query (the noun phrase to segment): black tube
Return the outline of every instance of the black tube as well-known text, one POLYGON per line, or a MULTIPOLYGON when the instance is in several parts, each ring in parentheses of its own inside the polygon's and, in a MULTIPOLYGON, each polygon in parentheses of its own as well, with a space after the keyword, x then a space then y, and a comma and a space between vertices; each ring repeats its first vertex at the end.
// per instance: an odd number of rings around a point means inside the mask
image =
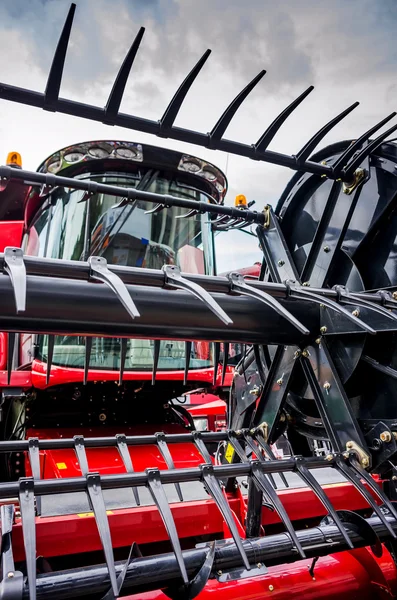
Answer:
MULTIPOLYGON (((11 279, 6 275, 0 275, 0 331, 10 331, 40 333, 142 338, 147 339, 166 339, 199 340, 269 344, 299 344, 304 342, 304 336, 270 308, 258 301, 247 297, 215 294, 214 298, 233 321, 233 325, 226 325, 207 308, 205 304, 187 292, 140 286, 128 286, 128 290, 139 311, 141 316, 132 320, 114 293, 105 284, 54 278, 42 278, 31 276, 27 278, 27 311, 16 314, 11 279)), ((319 329, 319 309, 313 304, 292 300, 282 302, 311 332, 319 329)))
MULTIPOLYGON (((103 593, 110 587, 106 564, 80 569, 37 575, 37 600, 54 599, 63 600, 103 593)), ((155 590, 166 587, 180 579, 180 573, 174 553, 134 559, 129 565, 124 582, 123 590, 133 593, 155 590)), ((263 562, 267 567, 300 560, 290 536, 284 533, 243 541, 244 548, 251 563, 263 562)), ((340 532, 337 527, 330 525, 297 531, 297 536, 308 558, 327 555, 346 550, 347 547, 340 532)), ((220 571, 241 567, 241 558, 235 543, 216 547, 213 571, 220 571)), ((189 577, 193 577, 205 560, 207 549, 201 547, 183 552, 183 557, 189 577)), ((375 517, 366 520, 374 530, 382 542, 390 537, 385 527, 376 516, 375 517)), ((369 542, 361 536, 357 529, 345 523, 350 538, 356 548, 367 546, 369 542)), ((117 575, 122 570, 123 563, 119 562, 115 564, 117 575)), ((27 583, 25 582, 23 598, 29 599, 27 583)), ((388 518, 394 529, 397 530, 397 522, 392 518, 388 518)))

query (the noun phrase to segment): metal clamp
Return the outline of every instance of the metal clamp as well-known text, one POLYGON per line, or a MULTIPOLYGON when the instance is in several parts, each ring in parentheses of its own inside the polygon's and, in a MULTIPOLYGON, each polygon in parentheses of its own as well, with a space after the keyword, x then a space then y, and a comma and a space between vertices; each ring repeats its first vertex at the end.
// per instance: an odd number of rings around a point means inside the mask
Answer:
POLYGON ((90 278, 103 282, 109 286, 116 295, 124 307, 132 318, 139 317, 140 313, 132 300, 130 295, 123 281, 114 273, 108 269, 107 262, 104 257, 96 256, 90 256, 88 262, 90 269, 90 278))
POLYGON ((21 517, 27 572, 28 578, 29 596, 30 600, 36 600, 36 541, 35 518, 34 495, 34 480, 29 478, 19 480, 19 497, 21 517))
POLYGON ((23 251, 17 247, 6 247, 4 250, 4 270, 10 277, 13 289, 17 314, 26 310, 26 292, 27 282, 26 269, 23 258, 23 251))
POLYGON ((164 273, 164 287, 168 287, 185 290, 189 292, 201 301, 223 322, 227 325, 234 323, 221 307, 206 290, 197 284, 182 277, 179 267, 175 265, 164 265, 162 269, 164 273))
MULTIPOLYGON (((41 478, 40 460, 39 449, 39 438, 28 438, 29 458, 31 466, 32 473, 35 480, 40 480, 41 478)), ((36 498, 36 507, 37 515, 41 515, 41 499, 38 495, 36 498)))

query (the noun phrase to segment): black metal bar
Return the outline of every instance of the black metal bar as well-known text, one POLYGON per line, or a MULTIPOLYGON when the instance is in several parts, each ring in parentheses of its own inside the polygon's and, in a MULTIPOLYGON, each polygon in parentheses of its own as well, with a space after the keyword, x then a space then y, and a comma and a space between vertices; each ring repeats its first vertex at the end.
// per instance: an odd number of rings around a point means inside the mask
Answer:
MULTIPOLYGON (((117 444, 118 450, 122 459, 125 468, 128 473, 133 473, 134 470, 130 454, 128 448, 126 435, 122 434, 117 434, 115 437, 117 444)), ((137 507, 140 505, 140 501, 139 494, 137 488, 133 487, 132 489, 134 496, 137 507)))
POLYGON ((69 10, 63 29, 61 33, 50 70, 44 94, 44 102, 43 109, 53 111, 58 101, 63 71, 70 35, 74 17, 76 5, 72 3, 69 10))
POLYGON ((233 448, 235 452, 238 456, 242 462, 247 462, 248 460, 245 450, 240 443, 237 436, 235 431, 231 430, 228 430, 228 439, 229 443, 233 448))
POLYGON ((158 135, 162 135, 164 130, 167 134, 172 127, 184 100, 190 88, 197 77, 212 51, 208 49, 199 60, 182 83, 169 104, 159 122, 160 131, 158 135))
POLYGON ((177 562, 179 571, 182 577, 184 584, 187 585, 189 581, 177 532, 175 524, 162 484, 161 474, 158 469, 146 469, 148 486, 154 501, 155 502, 167 531, 177 562))
MULTIPOLYGON (((269 458, 269 460, 273 461, 277 460, 268 442, 264 439, 260 428, 255 431, 254 436, 260 447, 261 446, 265 453, 269 458)), ((286 488, 290 487, 288 483, 281 468, 278 473, 286 488)), ((269 478, 270 480, 270 475, 269 478)))
POLYGON ((393 379, 397 379, 397 370, 394 369, 389 366, 384 365, 380 363, 368 356, 364 355, 361 357, 361 361, 362 361, 369 365, 380 372, 389 376, 393 378, 393 379))
POLYGON ((214 356, 214 368, 213 383, 214 387, 216 384, 218 373, 218 368, 220 356, 220 343, 218 342, 213 342, 214 356))
POLYGON ((143 37, 145 31, 145 27, 141 27, 128 52, 122 64, 115 80, 105 107, 105 118, 108 124, 112 124, 119 111, 126 84, 134 61, 143 37))
POLYGON ((74 446, 79 466, 83 476, 87 476, 89 472, 88 459, 87 460, 85 441, 84 437, 80 435, 76 435, 73 439, 74 439, 74 446))
MULTIPOLYGON (((109 579, 106 565, 93 565, 80 569, 75 569, 59 572, 37 575, 37 600, 53 600, 55 590, 57 600, 67 600, 71 598, 81 598, 93 593, 101 594, 106 592, 109 586, 109 579)), ((131 593, 149 591, 165 588, 180 579, 180 570, 173 552, 159 555, 137 558, 131 562, 126 574, 123 590, 131 590, 131 593)), ((255 538, 244 541, 244 547, 253 564, 259 561, 267 565, 274 565, 301 560, 292 541, 288 535, 283 533, 255 538)), ((339 530, 333 525, 321 525, 317 527, 297 531, 298 539, 307 556, 311 558, 345 550, 346 545, 339 530)), ((242 562, 237 547, 232 543, 225 546, 215 546, 215 553, 213 565, 213 572, 238 568, 242 562)), ((183 551, 182 555, 188 577, 193 578, 204 563, 208 552, 208 546, 202 544, 202 547, 183 551)), ((376 517, 365 520, 383 543, 390 537, 385 525, 376 517)), ((367 537, 361 535, 358 529, 347 522, 346 527, 356 548, 368 546, 367 537)), ((126 564, 123 560, 116 564, 116 573, 120 573, 126 564)), ((25 582, 23 600, 29 600, 29 592, 25 582)), ((389 516, 387 521, 397 530, 397 522, 389 516)))
POLYGON ((154 340, 153 353, 153 360, 152 381, 152 385, 155 385, 156 376, 158 365, 160 350, 160 341, 158 340, 154 340))
POLYGON ((191 354, 192 342, 190 341, 186 341, 185 344, 185 358, 184 379, 184 385, 188 384, 187 383, 189 370, 191 354))
MULTIPOLYGON (((248 445, 255 454, 260 463, 266 462, 266 457, 262 454, 263 450, 263 447, 261 447, 256 439, 254 438, 252 433, 248 429, 243 429, 242 432, 244 439, 248 445)), ((277 485, 274 478, 272 474, 268 474, 267 476, 272 485, 274 489, 277 489, 277 485)), ((281 477, 284 478, 286 487, 289 487, 285 479, 283 474, 280 474, 281 477)), ((275 460, 274 454, 273 456, 274 460, 275 460)))
POLYGON ((198 450, 206 463, 209 464, 212 462, 211 457, 206 446, 205 447, 205 443, 203 440, 202 433, 198 431, 194 431, 192 432, 193 440, 198 450))
POLYGON ((227 500, 214 473, 214 468, 212 464, 205 464, 200 466, 202 473, 203 482, 206 489, 213 499, 222 515, 228 527, 239 552, 246 569, 250 571, 250 564, 248 559, 234 519, 227 500))
POLYGON ((228 365, 229 349, 229 343, 224 343, 223 346, 223 354, 222 369, 221 382, 221 386, 225 385, 224 384, 227 366, 228 365))
POLYGON ((14 292, 15 304, 17 313, 25 311, 26 305, 26 271, 23 254, 21 248, 15 247, 6 247, 4 250, 4 270, 9 276, 11 280, 14 292))
POLYGON ((370 474, 366 471, 361 466, 355 458, 350 458, 350 463, 351 467, 355 470, 359 477, 365 481, 368 486, 378 497, 382 501, 383 505, 387 508, 394 518, 397 518, 397 512, 393 504, 386 495, 383 491, 381 487, 377 484, 370 474))
POLYGON ((116 599, 119 595, 119 591, 117 583, 117 578, 114 559, 112 542, 109 524, 104 500, 101 487, 101 479, 98 473, 90 473, 86 475, 88 496, 90 501, 96 522, 104 553, 112 590, 116 599))
MULTIPOLYGON (((262 517, 263 495, 262 489, 255 484, 251 476, 248 481, 248 495, 246 521, 246 538, 255 538, 260 536, 262 525, 262 517)), ((274 510, 273 506, 269 505, 270 510, 274 510)))
POLYGON ((227 128, 238 109, 250 93, 256 86, 266 73, 266 71, 262 69, 251 81, 233 100, 228 106, 219 119, 209 134, 210 138, 210 147, 214 141, 218 142, 223 136, 227 128))
POLYGON ((252 350, 254 354, 255 360, 262 385, 265 384, 266 380, 266 375, 261 358, 259 346, 255 344, 254 346, 253 344, 252 350))
POLYGON ((12 332, 9 332, 7 338, 7 382, 9 386, 11 381, 11 376, 13 368, 15 348, 16 342, 16 334, 12 332))
MULTIPOLYGON (((175 468, 174 462, 166 441, 166 437, 163 431, 155 434, 157 445, 162 456, 165 461, 168 468, 174 470, 175 468)), ((174 484, 180 501, 183 502, 183 497, 181 489, 179 482, 174 484)))
POLYGON ((308 485, 318 498, 326 509, 338 528, 349 548, 353 549, 354 546, 336 511, 325 492, 321 486, 312 474, 307 468, 303 459, 297 456, 296 460, 296 469, 298 474, 304 482, 308 485))
POLYGON ((87 336, 85 339, 85 350, 84 371, 84 377, 83 381, 84 385, 86 385, 88 380, 88 374, 90 361, 92 346, 92 337, 87 336))
POLYGON ((296 157, 298 164, 304 164, 309 157, 320 142, 336 125, 359 105, 359 102, 352 103, 353 104, 331 120, 310 139, 297 154, 296 157))
MULTIPOLYGON (((38 480, 41 479, 40 459, 39 448, 39 438, 28 438, 29 452, 29 459, 34 480, 38 480)), ((36 496, 36 509, 37 515, 41 516, 41 498, 38 496, 36 496)))
POLYGON ((340 175, 344 181, 349 182, 353 176, 355 171, 368 156, 378 148, 387 137, 397 130, 397 125, 394 125, 385 132, 381 134, 374 140, 369 143, 352 159, 342 171, 340 175))
POLYGON ((33 479, 21 479, 17 484, 19 488, 19 500, 22 523, 23 536, 25 553, 25 559, 28 578, 29 596, 30 600, 36 600, 36 536, 35 523, 34 490, 35 484, 33 479))
POLYGON ((121 386, 122 384, 124 371, 127 352, 128 341, 125 337, 120 340, 120 360, 119 381, 119 385, 121 386))
POLYGON ((287 513, 276 492, 270 484, 266 477, 262 472, 260 464, 256 462, 252 462, 252 475, 254 482, 268 498, 273 505, 280 518, 296 547, 298 552, 302 559, 307 558, 300 543, 296 533, 287 513))
POLYGON ((291 114, 314 89, 314 86, 310 86, 286 108, 281 112, 266 130, 259 139, 254 146, 256 150, 262 152, 266 150, 276 134, 290 114, 291 114))
POLYGON ((48 385, 50 381, 52 363, 53 359, 53 355, 55 342, 55 336, 53 335, 48 335, 47 357, 47 365, 46 380, 46 384, 48 385))
POLYGON ((397 113, 393 112, 385 118, 374 126, 368 130, 361 136, 350 144, 342 154, 338 158, 333 165, 334 174, 339 175, 341 170, 347 165, 348 161, 352 158, 356 151, 360 149, 365 142, 369 140, 371 136, 393 118, 397 113))

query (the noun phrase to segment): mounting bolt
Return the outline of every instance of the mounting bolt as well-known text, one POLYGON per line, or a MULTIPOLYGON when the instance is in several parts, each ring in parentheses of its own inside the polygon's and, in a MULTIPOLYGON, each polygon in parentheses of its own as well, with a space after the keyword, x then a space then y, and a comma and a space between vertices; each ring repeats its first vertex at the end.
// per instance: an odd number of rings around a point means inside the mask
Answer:
POLYGON ((333 460, 333 455, 331 454, 329 454, 326 456, 326 460, 330 462, 333 460))
POLYGON ((302 356, 304 356, 306 358, 310 356, 310 354, 307 349, 306 349, 302 351, 302 356))
POLYGON ((347 452, 345 452, 342 454, 345 459, 348 459, 349 457, 349 453, 347 452))
POLYGON ((280 378, 277 380, 277 383, 280 387, 283 383, 283 380, 284 379, 280 378))
POLYGON ((328 246, 324 246, 323 250, 327 253, 330 252, 330 247, 328 246))
POLYGON ((8 578, 13 578, 14 576, 14 572, 8 572, 7 575, 8 578))
POLYGON ((326 326, 322 326, 320 329, 320 333, 323 334, 325 334, 327 332, 327 328, 326 326))
POLYGON ((269 586, 269 591, 273 591, 274 589, 274 587, 271 583, 269 586))
POLYGON ((321 344, 321 338, 318 338, 314 341, 318 344, 321 344))
POLYGON ((352 449, 354 445, 352 441, 350 441, 346 443, 346 448, 351 449, 352 449))
POLYGON ((392 434, 395 440, 397 440, 397 432, 393 431, 392 434))
POLYGON ((252 395, 257 395, 255 396, 259 395, 260 389, 260 388, 256 386, 250 390, 249 393, 252 395))
POLYGON ((352 315, 356 317, 357 317, 361 314, 360 313, 359 309, 356 309, 352 311, 352 315))
POLYGON ((392 296, 394 300, 397 300, 397 291, 396 291, 392 293, 392 296))
POLYGON ((217 573, 218 576, 221 576, 222 574, 222 570, 218 570, 217 573))
POLYGON ((389 431, 385 431, 381 433, 380 436, 379 436, 383 443, 384 442, 390 442, 392 438, 391 434, 389 431))
POLYGON ((280 261, 279 259, 277 263, 280 267, 284 266, 285 262, 285 261, 280 259, 280 261))
POLYGON ((392 480, 395 481, 397 481, 397 476, 393 475, 395 476, 392 476, 392 480))
POLYGON ((262 567, 262 563, 258 562, 260 563, 257 563, 257 567, 260 568, 262 567))
POLYGON ((363 457, 361 461, 361 463, 362 467, 367 468, 369 466, 369 462, 368 458, 364 457, 363 457))
POLYGON ((308 281, 304 282, 303 282, 302 286, 309 287, 310 287, 310 282, 308 281))
POLYGON ((327 391, 329 391, 331 387, 331 384, 329 382, 325 382, 323 386, 323 389, 327 391))
POLYGON ((294 352, 294 357, 295 359, 299 357, 301 355, 301 351, 298 350, 294 352))

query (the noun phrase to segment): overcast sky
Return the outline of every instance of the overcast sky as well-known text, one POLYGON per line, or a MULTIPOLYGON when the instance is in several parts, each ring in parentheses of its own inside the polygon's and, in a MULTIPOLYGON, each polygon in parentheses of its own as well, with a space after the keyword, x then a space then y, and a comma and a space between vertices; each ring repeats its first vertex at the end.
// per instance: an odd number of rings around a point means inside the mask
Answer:
MULTIPOLYGON (((157 120, 185 75, 208 47, 214 51, 191 89, 175 124, 205 132, 209 131, 230 100, 263 68, 268 72, 237 114, 225 137, 253 144, 276 115, 311 84, 316 88, 288 120, 271 144, 270 149, 295 154, 318 128, 357 99, 361 105, 326 137, 322 145, 338 140, 356 137, 396 108, 397 0, 161 0, 77 0, 77 8, 60 96, 100 106, 105 104, 117 71, 140 26, 146 26, 146 32, 126 89, 121 111, 157 120)), ((286 169, 143 134, 10 103, 0 100, 0 161, 4 162, 8 150, 17 150, 22 154, 24 168, 35 169, 51 153, 64 146, 89 139, 121 139, 146 142, 189 152, 210 160, 228 173, 229 191, 226 203, 233 203, 236 193, 244 193, 260 209, 267 201, 274 205, 292 173, 286 169)), ((0 0, 0 81, 43 92, 54 49, 70 4, 67 0, 0 0)), ((234 234, 230 244, 219 244, 219 270, 251 263, 261 257, 250 237, 234 234)))

